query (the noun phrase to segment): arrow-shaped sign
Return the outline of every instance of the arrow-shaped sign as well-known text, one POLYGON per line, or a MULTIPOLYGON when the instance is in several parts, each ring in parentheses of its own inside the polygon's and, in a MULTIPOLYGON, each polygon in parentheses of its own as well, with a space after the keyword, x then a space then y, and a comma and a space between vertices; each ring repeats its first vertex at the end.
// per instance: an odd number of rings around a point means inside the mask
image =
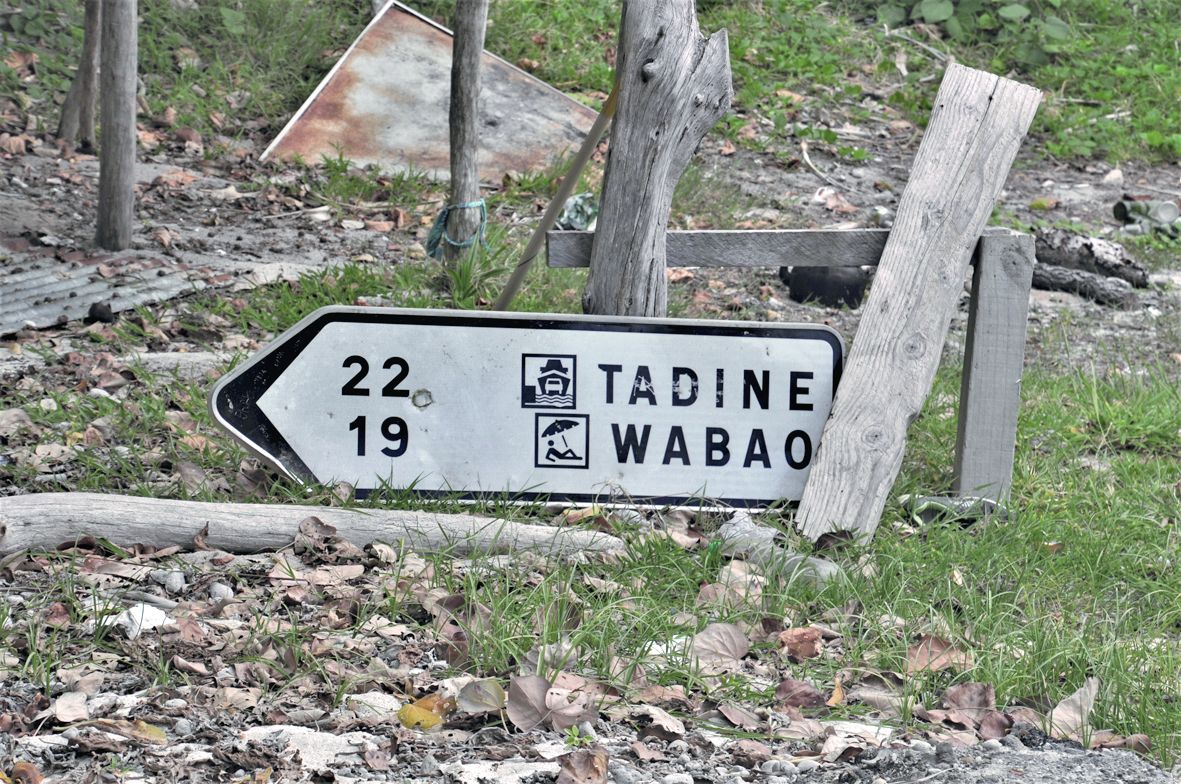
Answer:
POLYGON ((318 483, 349 482, 361 496, 381 487, 405 489, 428 496, 640 502, 665 504, 692 500, 727 506, 763 506, 781 499, 799 499, 830 407, 844 356, 839 336, 828 327, 736 322, 334 307, 313 312, 219 382, 211 397, 212 414, 237 438, 293 479, 318 483))

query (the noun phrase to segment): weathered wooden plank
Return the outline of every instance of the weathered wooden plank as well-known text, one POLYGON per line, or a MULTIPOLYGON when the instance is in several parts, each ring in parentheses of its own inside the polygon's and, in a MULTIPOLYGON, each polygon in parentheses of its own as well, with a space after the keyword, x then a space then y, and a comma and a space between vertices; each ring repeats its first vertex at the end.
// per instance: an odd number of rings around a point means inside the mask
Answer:
POLYGON ((732 92, 726 31, 720 31, 705 40, 697 24, 693 0, 625 0, 620 34, 618 73, 619 95, 598 223, 600 230, 595 235, 584 305, 588 313, 641 316, 662 316, 666 313, 665 238, 673 189, 703 136, 728 109, 732 92))
MULTIPOLYGON (((877 266, 890 232, 886 229, 825 230, 673 230, 667 232, 667 260, 670 265, 690 267, 748 267, 807 266, 816 267, 877 266)), ((581 231, 551 231, 546 234, 548 266, 556 268, 576 268, 589 266, 594 232, 581 231)), ((983 233, 1006 232, 1002 229, 989 228, 983 233)))
POLYGON ((489 0, 467 0, 456 4, 454 28, 450 99, 450 210, 447 215, 445 236, 454 242, 444 241, 442 245, 445 260, 455 260, 469 249, 464 246, 478 231, 485 212, 475 207, 461 206, 476 203, 480 198, 479 176, 477 158, 479 143, 480 62, 483 50, 489 0))
MULTIPOLYGON (((705 267, 843 266, 876 265, 885 246, 889 231, 885 229, 866 229, 862 230, 762 230, 740 231, 667 231, 667 255, 669 265, 705 267)), ((552 267, 572 268, 589 266, 594 232, 552 231, 547 234, 547 264, 552 267)))
POLYGON ((853 531, 860 537, 872 537, 901 464, 908 425, 918 415, 930 389, 969 260, 1040 101, 1038 89, 953 63, 944 75, 929 124, 914 163, 853 344, 853 348, 796 517, 797 527, 812 540, 834 531, 853 531))
POLYGON ((985 235, 978 248, 970 298, 963 372, 961 386, 955 461, 955 492, 1001 502, 1008 495, 1011 484, 1020 399, 1029 296, 1033 266, 1034 243, 1032 236, 1013 233, 1009 236, 985 235))
POLYGON ((100 25, 102 33, 100 87, 101 115, 101 143, 97 229, 96 242, 99 247, 110 250, 122 250, 130 247, 134 215, 135 190, 137 50, 137 0, 102 0, 100 25))

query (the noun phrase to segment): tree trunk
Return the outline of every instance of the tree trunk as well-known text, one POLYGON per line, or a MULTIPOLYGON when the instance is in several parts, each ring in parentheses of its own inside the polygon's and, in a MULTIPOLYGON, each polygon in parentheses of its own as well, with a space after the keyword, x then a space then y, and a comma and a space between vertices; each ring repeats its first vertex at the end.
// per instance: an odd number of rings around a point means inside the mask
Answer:
POLYGON ((90 153, 96 149, 95 138, 95 119, 101 31, 101 0, 86 0, 85 13, 83 53, 75 76, 62 107, 57 136, 59 140, 66 143, 73 149, 76 142, 80 142, 81 149, 90 153))
POLYGON ((101 89, 102 100, 101 113, 102 141, 96 243, 106 250, 121 250, 130 247, 134 215, 135 185, 137 53, 137 0, 102 0, 101 89))
POLYGON ((489 0, 459 0, 456 5, 454 29, 450 100, 450 171, 451 179, 450 202, 451 208, 446 220, 446 238, 443 242, 444 258, 449 261, 458 258, 467 248, 463 246, 478 232, 484 213, 478 208, 457 206, 477 202, 480 198, 478 160, 479 124, 480 61, 482 57, 489 0))
POLYGON ((665 235, 674 187, 706 132, 727 111, 732 93, 726 31, 722 30, 705 39, 696 22, 693 0, 625 0, 618 52, 619 103, 614 125, 597 230, 594 237, 584 309, 591 314, 661 316, 666 313, 665 235))

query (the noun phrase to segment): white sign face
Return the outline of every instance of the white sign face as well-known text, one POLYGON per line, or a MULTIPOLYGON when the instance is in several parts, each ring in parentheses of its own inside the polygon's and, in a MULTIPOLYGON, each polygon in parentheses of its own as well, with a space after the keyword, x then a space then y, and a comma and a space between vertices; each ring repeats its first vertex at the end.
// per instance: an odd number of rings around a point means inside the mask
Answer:
POLYGON ((777 324, 340 307, 317 310, 219 383, 212 396, 213 415, 229 430, 291 477, 325 483, 348 481, 362 494, 383 486, 462 498, 506 495, 523 500, 545 497, 559 500, 757 506, 800 497, 831 404, 844 353, 838 335, 828 327, 777 324))

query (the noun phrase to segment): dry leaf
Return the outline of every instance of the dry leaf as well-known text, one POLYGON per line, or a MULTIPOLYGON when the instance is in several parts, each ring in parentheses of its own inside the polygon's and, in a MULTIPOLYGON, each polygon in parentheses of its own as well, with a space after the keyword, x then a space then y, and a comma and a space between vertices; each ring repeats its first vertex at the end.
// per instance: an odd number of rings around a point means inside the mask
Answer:
POLYGON ((712 623, 692 638, 691 650, 704 670, 715 672, 732 670, 741 668, 741 659, 749 652, 750 642, 746 635, 736 625, 724 623, 712 623))
POLYGON ((545 698, 552 684, 541 676, 529 675, 511 677, 507 695, 506 708, 509 719, 519 730, 527 732, 541 725, 549 713, 545 698))
POLYGON ((838 674, 835 679, 832 694, 824 704, 828 707, 835 707, 844 703, 845 695, 840 675, 838 674))
POLYGON ((778 647, 783 649, 792 660, 798 662, 819 656, 822 648, 822 635, 819 629, 812 627, 793 627, 780 632, 776 639, 778 647))
POLYGON ((593 721, 597 714, 591 695, 586 692, 553 687, 546 691, 545 700, 545 705, 548 710, 548 719, 555 730, 562 731, 579 725, 587 721, 593 721))
POLYGON ((763 727, 763 722, 759 717, 750 711, 733 704, 724 703, 718 706, 718 710, 730 723, 739 728, 752 732, 757 731, 763 727))
POLYGON ((730 140, 726 139, 723 142, 719 150, 720 154, 724 156, 730 156, 734 155, 736 151, 736 147, 730 140))
POLYGON ((89 715, 87 707, 87 695, 81 691, 72 691, 61 695, 54 701, 54 715, 59 723, 67 724, 88 719, 89 715))
POLYGON ((489 678, 470 682, 460 689, 457 696, 457 706, 460 711, 471 714, 482 714, 498 712, 504 709, 507 700, 507 696, 504 690, 496 679, 489 678))
POLYGON ((775 694, 776 702, 790 706, 803 708, 822 707, 826 702, 824 695, 814 686, 804 681, 792 679, 785 679, 778 684, 775 694))
POLYGON ((922 635, 919 641, 911 646, 907 652, 907 663, 906 672, 910 674, 923 671, 937 672, 949 668, 964 670, 971 669, 974 663, 971 654, 958 649, 948 642, 931 635, 922 635))
POLYGON ((442 723, 442 717, 433 711, 415 704, 405 704, 398 710, 397 717, 404 727, 411 729, 418 729, 429 730, 442 723))
POLYGON ((11 780, 13 784, 40 784, 44 781, 44 777, 34 763, 23 761, 14 764, 11 770, 11 780))
POLYGON ((1050 730, 1049 734, 1054 738, 1080 741, 1088 725, 1090 715, 1097 697, 1100 683, 1098 678, 1090 677, 1078 690, 1058 704, 1051 712, 1049 718, 1050 730))
POLYGON ((638 718, 643 718, 647 720, 638 724, 641 737, 653 736, 666 741, 677 739, 685 735, 685 726, 683 722, 662 709, 649 705, 637 705, 631 707, 626 715, 634 721, 638 718))
POLYGON ((557 758, 561 767, 555 784, 606 784, 607 780, 609 754, 601 746, 573 751, 557 758))

